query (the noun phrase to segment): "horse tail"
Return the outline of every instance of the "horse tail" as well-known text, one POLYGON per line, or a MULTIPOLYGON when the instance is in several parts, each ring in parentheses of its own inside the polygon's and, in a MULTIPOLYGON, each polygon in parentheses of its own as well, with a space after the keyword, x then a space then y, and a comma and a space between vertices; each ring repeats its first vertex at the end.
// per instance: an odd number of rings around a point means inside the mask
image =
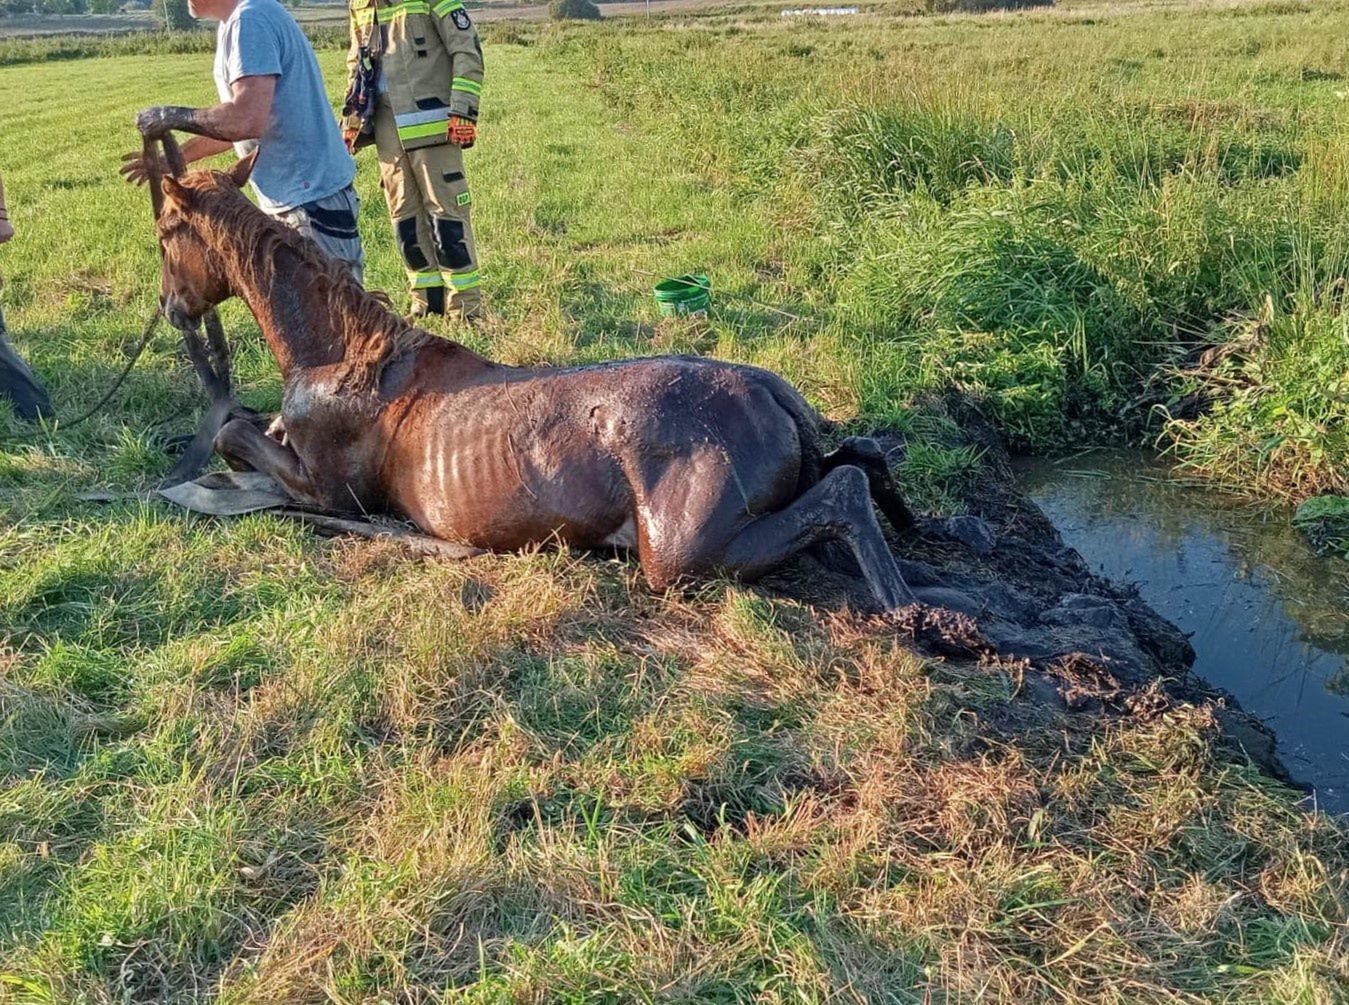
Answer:
POLYGON ((796 491, 798 497, 818 482, 822 476, 824 452, 821 440, 821 432, 824 421, 797 390, 785 381, 775 377, 768 382, 768 388, 775 402, 791 419, 795 425, 800 445, 800 466, 796 491))

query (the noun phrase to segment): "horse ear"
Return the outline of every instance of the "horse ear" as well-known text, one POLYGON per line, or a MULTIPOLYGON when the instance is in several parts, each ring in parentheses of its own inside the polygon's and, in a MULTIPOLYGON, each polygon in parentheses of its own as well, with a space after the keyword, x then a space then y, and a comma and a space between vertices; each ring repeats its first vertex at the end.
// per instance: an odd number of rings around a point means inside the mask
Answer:
POLYGON ((187 204, 189 200, 189 191, 177 179, 171 176, 165 176, 161 182, 161 189, 166 199, 177 207, 181 207, 187 204))
POLYGON ((242 189, 249 180, 254 167, 259 149, 255 147, 249 154, 238 160, 228 173, 228 175, 238 188, 242 189))

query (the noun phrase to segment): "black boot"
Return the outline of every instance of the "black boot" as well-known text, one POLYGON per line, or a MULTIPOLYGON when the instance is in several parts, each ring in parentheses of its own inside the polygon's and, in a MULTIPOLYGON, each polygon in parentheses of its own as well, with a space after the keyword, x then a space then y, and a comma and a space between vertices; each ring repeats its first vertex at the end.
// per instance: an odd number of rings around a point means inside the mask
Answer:
POLYGON ((431 315, 445 316, 446 312, 446 290, 442 287, 432 287, 420 291, 424 296, 424 300, 414 295, 409 313, 408 320, 414 323, 431 315))
POLYGON ((54 411, 50 398, 26 362, 14 351, 5 338, 4 316, 0 314, 0 395, 10 400, 17 415, 28 422, 36 422, 39 418, 54 416, 54 411))

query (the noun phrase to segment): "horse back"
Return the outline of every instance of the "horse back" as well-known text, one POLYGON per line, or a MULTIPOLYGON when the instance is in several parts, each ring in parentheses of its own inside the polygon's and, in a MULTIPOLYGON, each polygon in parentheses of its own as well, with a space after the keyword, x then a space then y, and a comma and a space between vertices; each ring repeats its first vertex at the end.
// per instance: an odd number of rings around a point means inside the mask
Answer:
POLYGON ((732 491, 750 501, 749 509, 772 509, 795 497, 803 480, 819 478, 817 419, 804 401, 782 378, 753 367, 686 357, 659 357, 571 368, 492 368, 470 382, 438 381, 427 368, 410 381, 386 413, 388 447, 382 482, 395 507, 430 531, 486 547, 509 548, 553 537, 584 547, 614 541, 659 483, 676 493, 687 487, 701 499, 732 491))

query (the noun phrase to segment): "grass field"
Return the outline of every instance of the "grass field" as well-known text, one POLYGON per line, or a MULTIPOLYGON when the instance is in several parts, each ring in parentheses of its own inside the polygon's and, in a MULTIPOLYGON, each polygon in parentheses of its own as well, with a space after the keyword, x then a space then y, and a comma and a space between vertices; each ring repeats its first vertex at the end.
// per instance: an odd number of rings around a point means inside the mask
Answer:
MULTIPOLYGON (((630 563, 546 551, 452 565, 417 562, 387 547, 321 541, 266 516, 212 523, 152 502, 79 503, 84 489, 143 490, 169 467, 162 440, 190 426, 199 396, 167 333, 154 343, 110 410, 77 429, 29 431, 0 414, 0 1002, 872 1001, 877 1002, 1341 1002, 1349 999, 1349 852, 1342 827, 1296 807, 1294 794, 1219 750, 1208 708, 1109 718, 1058 714, 1030 700, 1013 669, 925 659, 878 626, 726 584, 653 597, 630 563)), ((694 21, 566 29, 511 25, 489 35, 483 138, 468 164, 493 316, 465 340, 510 363, 691 350, 779 369, 832 418, 911 431, 905 482, 928 509, 952 508, 976 466, 921 404, 951 382, 983 398, 1011 438, 1031 446, 1158 435, 1195 469, 1255 492, 1295 495, 1344 486, 1346 405, 1344 55, 1349 49, 1349 2, 1075 5, 1017 17, 911 19, 878 12, 854 23, 783 23, 752 8, 694 21), (706 325, 657 321, 650 283, 697 266, 712 272, 719 310, 706 325)), ((9 66, 0 71, 0 163, 19 237, 0 252, 11 332, 68 415, 93 402, 119 368, 156 296, 157 268, 146 195, 114 180, 136 107, 209 99, 209 55, 166 53, 9 66)), ((402 281, 368 154, 360 174, 370 285, 396 291, 402 281)), ((228 307, 248 403, 275 408, 280 384, 242 309, 228 307)), ((341 54, 321 54, 336 94, 341 54)))
POLYGON ((956 383, 986 398, 1012 440, 1036 449, 1112 437, 1157 438, 1191 469, 1241 491, 1297 496, 1349 487, 1349 338, 1340 304, 1349 238, 1342 211, 1346 190, 1344 7, 1332 4, 1103 5, 1012 17, 755 28, 734 21, 633 35, 591 34, 569 46, 617 107, 661 118, 730 183, 770 197, 779 214, 784 286, 822 312, 871 378, 852 382, 858 407, 873 415, 927 387, 956 383))

